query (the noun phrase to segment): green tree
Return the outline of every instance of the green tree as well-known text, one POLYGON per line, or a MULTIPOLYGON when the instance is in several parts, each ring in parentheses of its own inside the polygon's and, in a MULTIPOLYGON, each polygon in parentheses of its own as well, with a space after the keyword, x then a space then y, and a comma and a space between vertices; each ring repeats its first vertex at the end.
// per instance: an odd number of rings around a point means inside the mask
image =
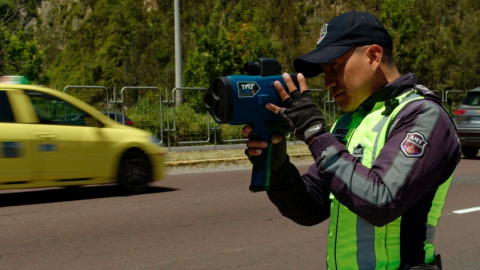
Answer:
POLYGON ((19 75, 26 76, 31 81, 37 83, 42 83, 43 78, 41 76, 42 69, 43 53, 39 48, 37 41, 33 36, 20 30, 13 33, 9 31, 6 27, 0 26, 0 74, 11 75, 19 75))
POLYGON ((20 7, 20 2, 12 1, 7 1, 0 4, 0 74, 11 75, 20 75, 25 76, 33 82, 39 83, 43 83, 44 79, 41 75, 42 71, 43 52, 39 47, 37 40, 34 35, 23 30, 18 23, 18 16, 20 7))
MULTIPOLYGON (((248 18, 248 20, 243 19, 230 21, 226 19, 225 14, 235 14, 235 9, 230 13, 222 7, 221 3, 217 3, 211 14, 210 20, 207 25, 203 26, 194 25, 191 37, 195 42, 194 48, 188 52, 187 63, 184 72, 184 84, 188 86, 207 87, 213 78, 223 76, 239 74, 243 73, 243 65, 247 62, 259 57, 277 57, 278 45, 266 37, 270 36, 269 25, 262 21, 262 17, 258 9, 247 9, 241 14, 243 18, 248 18)), ((202 97, 203 93, 185 93, 185 99, 194 106, 195 110, 199 112, 204 111, 202 97)))
POLYGON ((416 7, 415 6, 414 0, 386 0, 383 4, 380 18, 385 24, 388 29, 390 34, 394 40, 395 56, 397 60, 397 65, 402 72, 411 71, 417 71, 421 62, 426 60, 427 56, 427 47, 424 41, 416 39, 425 21, 420 13, 415 12, 416 7), (407 16, 404 14, 410 14, 407 16))
POLYGON ((400 70, 404 72, 415 72, 419 80, 429 88, 438 90, 461 89, 468 89, 480 84, 480 68, 478 64, 480 49, 478 45, 479 39, 477 34, 480 28, 480 23, 478 18, 479 4, 475 1, 467 1, 445 0, 441 1, 431 0, 422 1, 418 0, 385 0, 382 6, 381 18, 385 23, 394 39, 395 57, 400 70))

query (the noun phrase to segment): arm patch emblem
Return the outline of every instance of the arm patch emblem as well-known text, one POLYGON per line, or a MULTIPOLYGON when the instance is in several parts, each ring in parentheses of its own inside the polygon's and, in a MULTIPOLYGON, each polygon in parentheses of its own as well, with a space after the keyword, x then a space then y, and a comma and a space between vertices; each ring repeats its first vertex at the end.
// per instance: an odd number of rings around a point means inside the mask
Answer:
POLYGON ((415 133, 407 133, 406 137, 405 138, 402 142, 400 146, 401 149, 404 154, 408 157, 420 157, 423 155, 425 147, 428 143, 425 139, 423 135, 417 132, 413 132, 415 133))

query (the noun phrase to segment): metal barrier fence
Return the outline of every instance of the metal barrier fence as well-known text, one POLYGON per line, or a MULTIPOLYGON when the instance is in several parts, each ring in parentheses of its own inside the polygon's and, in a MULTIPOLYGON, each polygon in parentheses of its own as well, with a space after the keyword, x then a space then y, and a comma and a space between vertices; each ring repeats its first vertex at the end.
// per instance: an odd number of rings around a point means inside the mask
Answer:
MULTIPOLYGON (((109 90, 103 86, 89 86, 69 85, 64 88, 63 92, 76 96, 72 91, 74 89, 82 89, 101 90, 105 92, 105 99, 104 106, 106 113, 110 114, 112 103, 115 117, 115 121, 125 124, 125 91, 129 91, 148 90, 154 92, 158 92, 158 108, 159 123, 157 123, 160 131, 158 135, 160 143, 171 151, 213 150, 222 149, 245 148, 245 138, 227 138, 222 135, 222 126, 216 123, 205 109, 205 122, 206 130, 201 130, 204 139, 188 140, 182 140, 179 134, 179 130, 177 110, 181 110, 182 107, 177 106, 176 93, 179 91, 196 91, 205 92, 207 88, 197 87, 185 87, 173 88, 171 96, 165 87, 165 99, 162 101, 162 92, 159 87, 143 86, 126 86, 121 88, 120 93, 120 99, 117 99, 117 92, 114 86, 112 90, 114 99, 110 99, 109 90), (122 120, 117 119, 117 114, 120 114, 122 120), (173 125, 170 124, 170 118, 171 116, 173 125), (119 108, 120 105, 121 112, 117 112, 119 108)), ((329 91, 322 89, 311 89, 312 95, 324 113, 326 118, 327 127, 331 127, 334 123, 337 117, 341 113, 329 91)), ((452 111, 459 105, 465 96, 466 92, 462 90, 448 90, 446 91, 430 90, 441 98, 442 102, 446 108, 452 111)), ((292 134, 288 134, 289 144, 305 144, 301 141, 297 141, 292 134)))

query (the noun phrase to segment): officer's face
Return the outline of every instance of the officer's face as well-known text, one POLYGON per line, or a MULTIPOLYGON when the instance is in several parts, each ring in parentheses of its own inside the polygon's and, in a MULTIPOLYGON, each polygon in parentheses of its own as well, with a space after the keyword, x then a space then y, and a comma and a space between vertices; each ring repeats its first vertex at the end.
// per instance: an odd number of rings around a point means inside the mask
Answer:
POLYGON ((374 78, 371 67, 371 59, 368 55, 368 46, 354 48, 352 49, 342 56, 327 64, 322 64, 322 66, 325 71, 325 86, 338 104, 341 110, 345 112, 350 112, 356 110, 362 102, 368 98, 374 91, 374 78))

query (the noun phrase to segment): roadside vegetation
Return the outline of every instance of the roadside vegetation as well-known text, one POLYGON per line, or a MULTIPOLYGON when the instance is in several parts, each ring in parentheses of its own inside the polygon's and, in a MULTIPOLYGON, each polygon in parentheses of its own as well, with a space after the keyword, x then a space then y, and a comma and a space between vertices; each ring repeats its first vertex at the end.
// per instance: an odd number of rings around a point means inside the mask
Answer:
MULTIPOLYGON (((362 1, 344 0, 334 1, 246 0, 224 1, 205 0, 201 1, 181 0, 183 87, 207 87, 214 77, 241 74, 244 63, 259 57, 277 57, 284 72, 293 72, 293 59, 314 48, 322 25, 334 16, 347 11, 368 11, 377 15, 394 38, 394 56, 401 72, 414 72, 425 87, 443 92, 450 90, 468 90, 480 85, 480 22, 480 2, 467 0, 366 0, 362 1)), ((174 1, 139 1, 129 0, 61 1, 5 0, 0 3, 0 75, 25 75, 34 83, 61 90, 68 85, 93 85, 106 87, 112 100, 113 88, 120 89, 125 86, 157 86, 164 101, 166 92, 175 88, 174 1)), ((184 91, 184 103, 175 108, 179 138, 170 138, 171 142, 207 140, 207 117, 202 107, 202 91, 184 91)), ((154 91, 126 91, 124 106, 137 127, 151 131, 160 137, 159 98, 154 91)), ((73 91, 74 95, 105 111, 105 92, 73 91)), ((222 138, 239 138, 239 127, 222 126, 222 138)), ((310 88, 322 89, 323 76, 308 80, 310 88)), ((452 96, 446 106, 452 109, 459 103, 462 95, 452 96)), ((169 126, 173 127, 173 107, 169 107, 169 126)), ((166 104, 163 104, 163 123, 166 128, 166 104)), ((319 95, 317 101, 321 104, 323 99, 319 95)))

